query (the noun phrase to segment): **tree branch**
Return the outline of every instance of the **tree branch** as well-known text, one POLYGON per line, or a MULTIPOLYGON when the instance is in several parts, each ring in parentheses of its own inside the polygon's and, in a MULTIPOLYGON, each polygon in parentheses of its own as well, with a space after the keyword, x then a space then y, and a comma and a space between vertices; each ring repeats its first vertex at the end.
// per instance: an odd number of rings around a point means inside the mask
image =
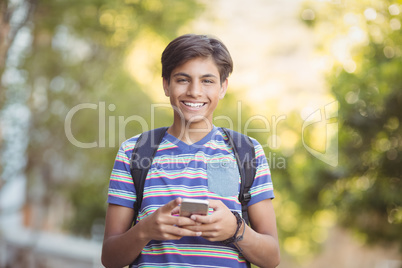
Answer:
MULTIPOLYGON (((38 0, 27 0, 22 3, 22 5, 28 5, 26 14, 24 18, 18 24, 14 26, 10 24, 11 18, 18 8, 18 6, 11 6, 8 0, 5 0, 0 3, 1 12, 0 13, 0 112, 3 107, 6 100, 5 97, 5 88, 2 87, 1 79, 5 70, 7 57, 9 50, 14 41, 16 36, 21 29, 23 27, 28 23, 32 16, 38 0)), ((2 177, 2 169, 0 165, 0 190, 4 183, 4 179, 2 177)), ((2 148, 3 138, 0 130, 0 153, 2 148)), ((1 161, 1 154, 0 156, 0 163, 1 161)))

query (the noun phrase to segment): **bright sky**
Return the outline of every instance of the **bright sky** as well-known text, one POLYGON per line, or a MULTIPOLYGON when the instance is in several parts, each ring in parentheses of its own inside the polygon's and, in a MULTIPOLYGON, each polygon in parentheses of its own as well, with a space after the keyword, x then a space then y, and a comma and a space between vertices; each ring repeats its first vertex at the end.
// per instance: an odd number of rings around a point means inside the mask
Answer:
MULTIPOLYGON (((254 0, 246 4, 240 0, 215 0, 213 6, 208 0, 205 13, 190 25, 182 28, 182 34, 190 32, 215 35, 226 44, 234 60, 234 71, 229 80, 229 90, 236 91, 240 100, 250 101, 255 109, 255 113, 266 115, 271 114, 279 115, 287 113, 292 110, 298 111, 303 118, 334 100, 328 92, 324 79, 323 72, 331 66, 325 57, 315 54, 314 49, 315 36, 301 20, 300 15, 303 11, 301 6, 302 0, 254 0)), ((160 77, 160 68, 154 67, 160 65, 160 55, 154 51, 163 51, 167 41, 144 31, 142 41, 136 43, 127 60, 127 67, 130 72, 144 87, 146 92, 157 102, 169 103, 162 93, 162 81, 160 77)))
POLYGON ((278 105, 270 108, 270 113, 274 108, 276 113, 287 112, 294 109, 310 113, 334 99, 328 95, 322 72, 329 66, 323 57, 314 54, 314 34, 301 22, 300 15, 302 11, 301 0, 256 0, 246 3, 240 0, 221 0, 214 1, 215 5, 207 5, 211 9, 194 23, 194 27, 197 33, 207 33, 218 36, 227 46, 232 55, 234 62, 234 71, 229 81, 230 90, 244 90, 247 94, 246 98, 258 107, 258 112, 267 112, 267 106, 278 105))

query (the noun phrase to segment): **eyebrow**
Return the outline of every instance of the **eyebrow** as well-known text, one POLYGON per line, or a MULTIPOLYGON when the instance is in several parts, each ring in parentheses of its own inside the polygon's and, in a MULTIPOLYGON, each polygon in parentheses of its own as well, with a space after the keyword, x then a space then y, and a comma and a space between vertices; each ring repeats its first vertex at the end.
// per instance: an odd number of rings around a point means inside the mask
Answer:
MULTIPOLYGON (((191 78, 191 76, 189 74, 181 72, 174 74, 173 77, 181 76, 185 76, 186 77, 191 78)), ((205 74, 200 77, 202 78, 211 77, 218 78, 218 77, 212 74, 208 73, 209 74, 205 74)))

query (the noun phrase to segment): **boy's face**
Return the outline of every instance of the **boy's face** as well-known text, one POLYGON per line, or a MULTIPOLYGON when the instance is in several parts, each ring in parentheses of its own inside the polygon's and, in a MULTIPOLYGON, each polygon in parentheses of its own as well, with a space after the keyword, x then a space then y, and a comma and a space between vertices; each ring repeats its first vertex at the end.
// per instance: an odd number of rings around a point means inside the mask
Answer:
POLYGON ((163 84, 165 95, 169 97, 174 110, 175 123, 183 119, 186 124, 201 123, 206 121, 210 121, 206 123, 212 124, 213 113, 218 104, 219 100, 223 98, 226 92, 228 83, 227 78, 221 85, 220 80, 220 75, 217 67, 212 58, 195 58, 184 63, 172 70, 169 84, 165 78, 163 84))

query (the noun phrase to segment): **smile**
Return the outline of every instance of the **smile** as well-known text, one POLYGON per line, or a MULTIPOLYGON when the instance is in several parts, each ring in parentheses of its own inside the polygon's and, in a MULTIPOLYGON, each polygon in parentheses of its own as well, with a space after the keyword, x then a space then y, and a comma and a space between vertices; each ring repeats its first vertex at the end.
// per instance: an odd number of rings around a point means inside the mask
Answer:
POLYGON ((202 103, 186 102, 182 102, 187 106, 195 108, 199 108, 205 105, 207 103, 202 103))

